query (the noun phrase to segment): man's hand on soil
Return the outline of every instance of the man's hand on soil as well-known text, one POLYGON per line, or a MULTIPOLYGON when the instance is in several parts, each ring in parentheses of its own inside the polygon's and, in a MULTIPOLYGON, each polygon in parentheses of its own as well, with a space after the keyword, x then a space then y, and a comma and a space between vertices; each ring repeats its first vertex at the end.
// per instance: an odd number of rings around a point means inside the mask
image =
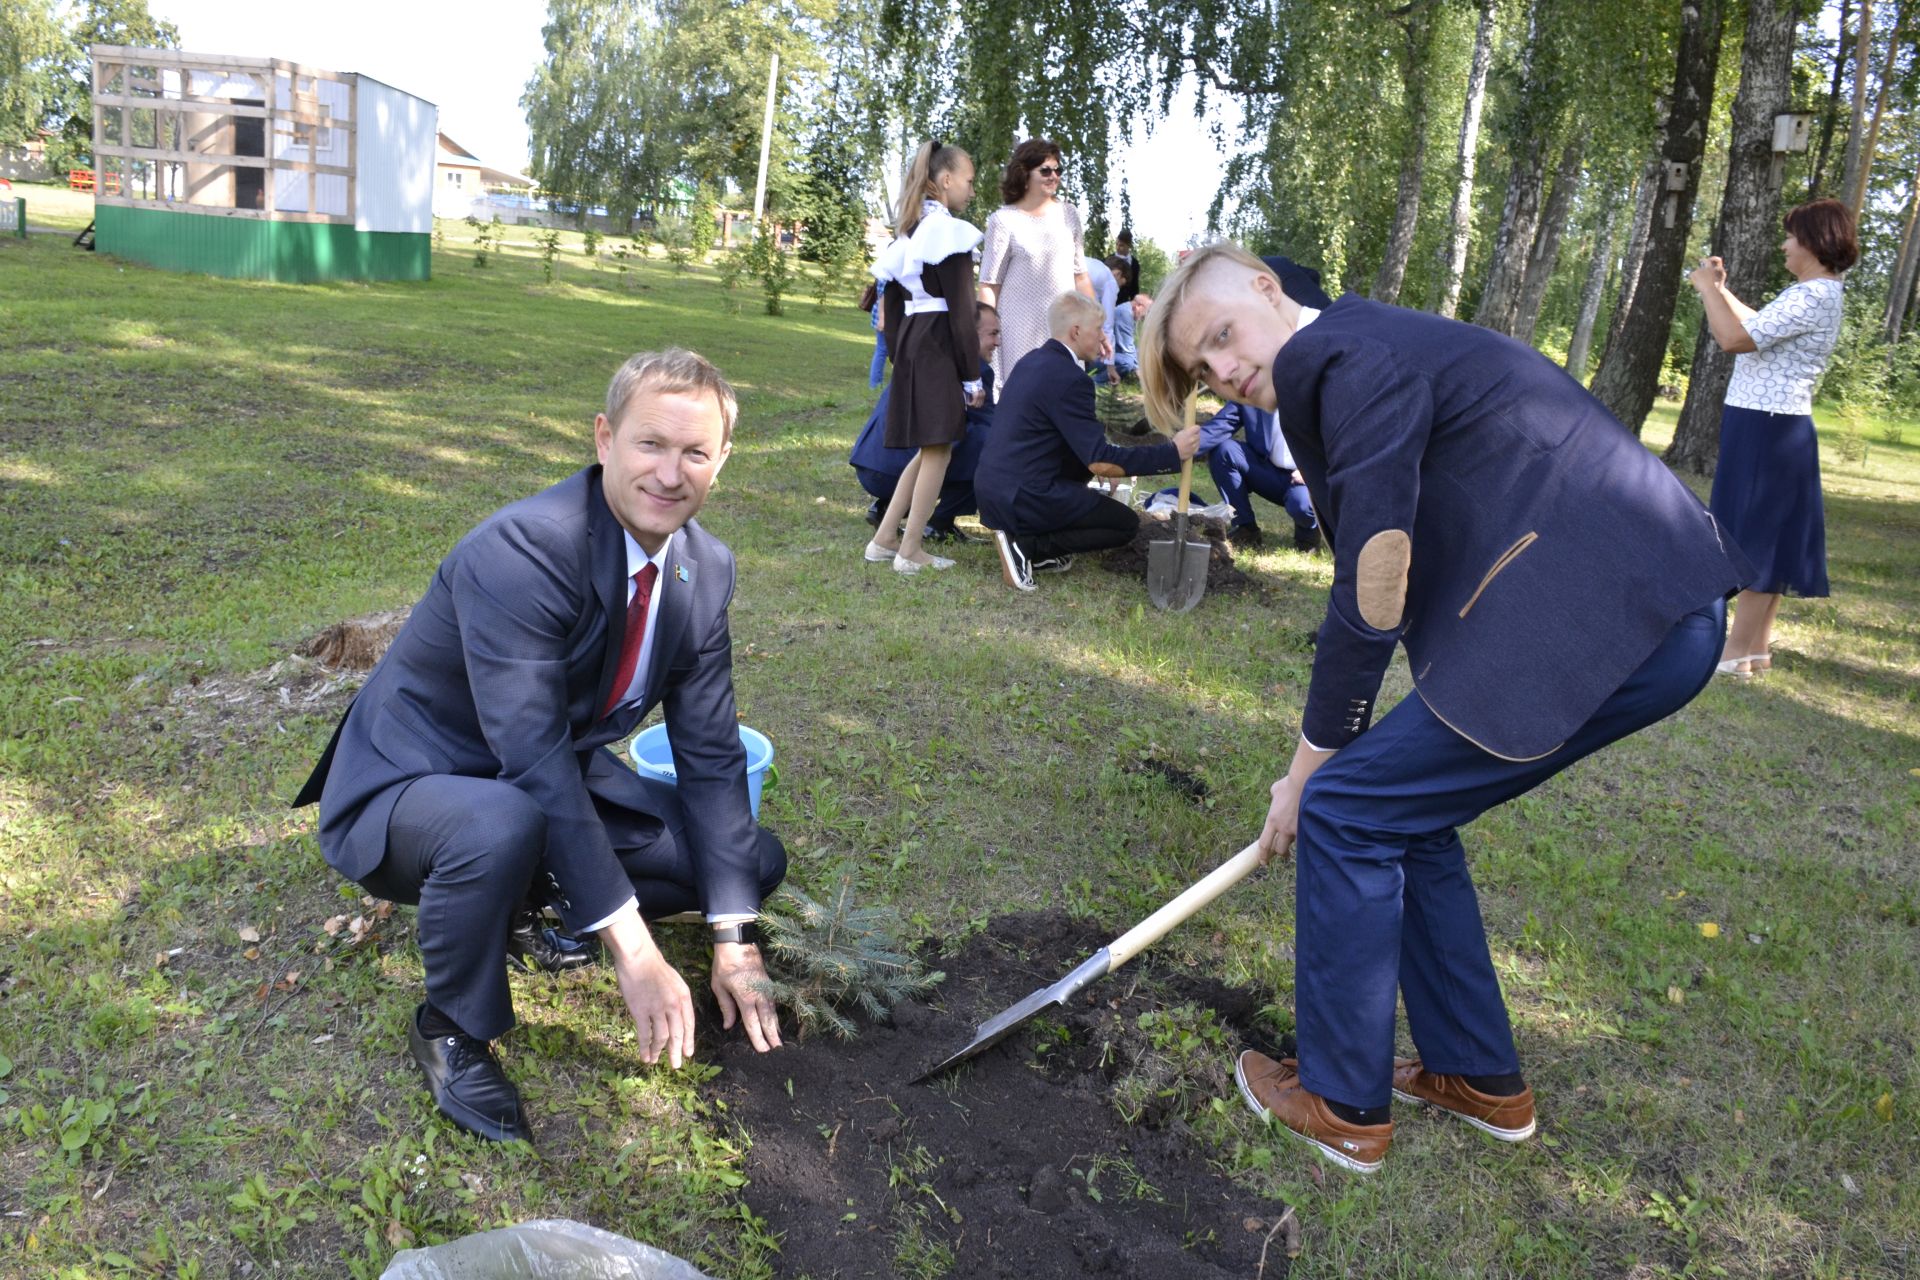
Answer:
POLYGON ((599 932, 611 956, 619 988, 635 1024, 639 1050, 645 1063, 657 1063, 664 1051, 673 1070, 691 1056, 694 1034, 694 1016, 689 986, 657 948, 636 912, 620 917, 599 932))
POLYGON ((777 1008, 767 989, 768 979, 758 948, 752 944, 719 942, 714 947, 711 985, 722 1013, 724 1028, 731 1028, 738 1017, 755 1049, 762 1053, 781 1046, 777 1008))

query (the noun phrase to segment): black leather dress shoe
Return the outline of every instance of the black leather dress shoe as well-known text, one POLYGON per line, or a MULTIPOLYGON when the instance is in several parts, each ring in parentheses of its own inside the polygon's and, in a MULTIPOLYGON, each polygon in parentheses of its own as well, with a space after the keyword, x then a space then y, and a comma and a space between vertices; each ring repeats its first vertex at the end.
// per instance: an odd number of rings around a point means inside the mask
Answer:
POLYGON ((507 940, 508 961, 529 972, 536 968, 549 973, 561 973, 592 965, 598 958, 598 941, 592 938, 577 938, 545 924, 537 911, 516 913, 507 940))
POLYGON ((1322 542, 1322 536, 1320 531, 1317 527, 1305 527, 1296 525, 1294 532, 1294 546, 1297 551, 1310 553, 1317 550, 1322 542))
POLYGON ((409 1028, 409 1047, 438 1109, 462 1129, 493 1141, 531 1141, 531 1135, 516 1087, 506 1077, 488 1044, 463 1033, 428 1038, 420 1028, 421 1009, 416 1011, 409 1028))

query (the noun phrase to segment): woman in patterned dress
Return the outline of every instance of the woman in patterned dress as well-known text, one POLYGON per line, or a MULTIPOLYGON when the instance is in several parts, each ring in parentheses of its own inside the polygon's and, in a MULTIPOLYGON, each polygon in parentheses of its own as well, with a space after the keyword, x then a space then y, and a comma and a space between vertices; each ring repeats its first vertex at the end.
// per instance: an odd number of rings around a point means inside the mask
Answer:
POLYGON ((1005 204, 988 218, 981 262, 979 300, 997 308, 1001 321, 1001 346, 994 359, 996 389, 1002 387, 1021 358, 1048 341, 1047 311, 1054 298, 1071 289, 1095 297, 1082 255, 1083 229, 1078 209, 1058 198, 1062 167, 1061 151, 1052 141, 1038 137, 1019 144, 1008 163, 1000 187, 1005 204))
POLYGON ((1688 278, 1702 297, 1712 337, 1723 350, 1737 355, 1727 394, 1709 509, 1753 564, 1756 577, 1740 594, 1717 672, 1741 679, 1769 668, 1772 630, 1783 593, 1821 598, 1829 595, 1817 440, 1811 414, 1813 391, 1840 337, 1842 317, 1842 275, 1859 257, 1853 217, 1845 204, 1828 198, 1799 206, 1786 215, 1782 251, 1795 282, 1757 313, 1726 290, 1723 260, 1709 256, 1688 278))

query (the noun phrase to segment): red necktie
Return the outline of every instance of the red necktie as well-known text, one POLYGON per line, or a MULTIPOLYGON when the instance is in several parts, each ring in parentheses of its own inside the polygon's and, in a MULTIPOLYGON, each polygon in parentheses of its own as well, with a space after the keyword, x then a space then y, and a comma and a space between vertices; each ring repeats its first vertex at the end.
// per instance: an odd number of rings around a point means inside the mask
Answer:
POLYGON ((606 704, 601 713, 602 720, 622 701, 634 677, 645 633, 651 595, 657 576, 657 565, 650 560, 634 576, 635 590, 628 607, 618 670, 606 704))

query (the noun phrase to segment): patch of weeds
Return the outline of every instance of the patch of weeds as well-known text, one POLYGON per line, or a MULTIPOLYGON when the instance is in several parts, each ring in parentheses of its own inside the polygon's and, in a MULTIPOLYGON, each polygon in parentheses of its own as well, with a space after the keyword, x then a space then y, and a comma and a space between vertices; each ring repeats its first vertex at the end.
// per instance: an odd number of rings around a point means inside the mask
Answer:
POLYGON ((895 1233, 894 1266, 896 1275, 914 1280, 937 1280, 950 1274, 958 1261, 952 1247, 928 1231, 928 1213, 924 1206, 903 1206, 894 1213, 895 1233))
POLYGON ((1231 1059, 1231 1038, 1212 1010, 1191 1003, 1141 1014, 1136 1025, 1144 1035, 1145 1045, 1132 1050, 1137 1054, 1114 1082, 1113 1102, 1127 1124, 1160 1127, 1189 1120, 1233 1091, 1224 1065, 1231 1059))
POLYGON ((1109 1191, 1129 1200, 1165 1203, 1165 1196, 1147 1180, 1131 1159, 1123 1156, 1095 1154, 1084 1169, 1070 1163, 1069 1172, 1080 1184, 1086 1196, 1096 1203, 1103 1203, 1109 1191), (1107 1189, 1101 1189, 1104 1178, 1107 1189))

